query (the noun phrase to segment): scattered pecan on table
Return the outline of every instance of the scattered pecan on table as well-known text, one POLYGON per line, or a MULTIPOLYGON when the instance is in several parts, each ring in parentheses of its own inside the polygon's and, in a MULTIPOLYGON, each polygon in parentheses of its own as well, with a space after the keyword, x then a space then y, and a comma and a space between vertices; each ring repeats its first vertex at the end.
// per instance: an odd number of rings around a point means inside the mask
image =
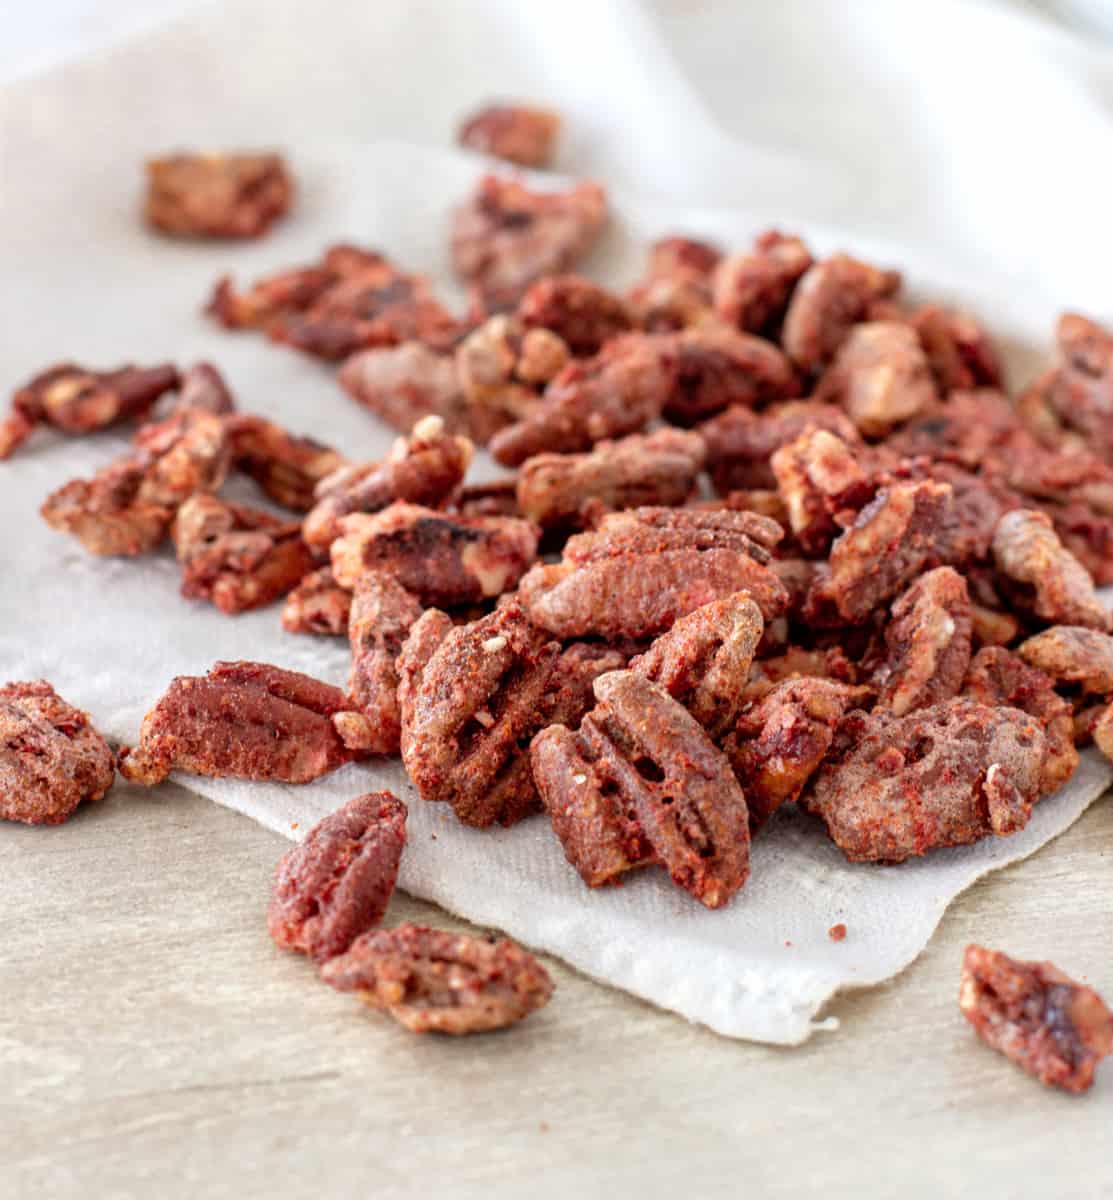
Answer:
POLYGON ((573 355, 588 356, 598 353, 607 341, 634 328, 635 322, 629 307, 621 298, 589 280, 575 275, 556 275, 540 278, 527 289, 517 308, 517 318, 525 329, 543 329, 560 338, 573 355))
POLYGON ((394 428, 408 432, 422 418, 433 416, 442 418, 449 433, 467 433, 469 429, 468 407, 453 357, 418 341, 407 341, 398 346, 370 349, 354 354, 343 363, 337 375, 338 381, 353 399, 394 428))
POLYGON ((313 506, 316 486, 346 465, 346 460, 339 452, 309 437, 292 434, 279 425, 255 414, 238 413, 227 417, 225 424, 233 466, 251 477, 269 498, 283 506, 303 513, 313 506))
POLYGON ((464 120, 457 133, 457 140, 460 145, 524 167, 541 168, 550 165, 562 122, 559 113, 551 109, 519 103, 498 103, 485 106, 464 120))
POLYGON ((147 185, 145 216, 149 225, 160 232, 178 236, 208 238, 254 238, 260 236, 291 207, 294 191, 293 181, 281 156, 273 153, 179 153, 146 161, 147 185))

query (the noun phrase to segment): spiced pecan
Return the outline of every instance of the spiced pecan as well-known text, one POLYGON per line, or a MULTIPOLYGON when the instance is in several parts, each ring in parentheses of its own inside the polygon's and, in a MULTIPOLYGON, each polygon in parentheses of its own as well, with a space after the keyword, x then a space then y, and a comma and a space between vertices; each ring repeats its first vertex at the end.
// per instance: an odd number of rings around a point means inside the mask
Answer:
POLYGON ((305 575, 298 585, 287 594, 282 615, 282 626, 287 632, 340 636, 347 634, 353 593, 338 585, 330 567, 324 567, 305 575))
POLYGON ((236 406, 231 389, 218 369, 209 362, 199 362, 185 369, 180 376, 176 409, 200 409, 219 415, 227 415, 235 412, 236 406))
POLYGON ((401 725, 400 744, 404 761, 406 754, 407 732, 414 725, 414 705, 426 668, 434 653, 454 626, 453 618, 437 608, 427 608, 411 626, 395 664, 398 683, 396 692, 401 725))
POLYGON ((173 770, 217 777, 227 776, 305 784, 363 754, 369 735, 367 723, 340 690, 294 671, 254 662, 219 662, 203 677, 178 676, 143 719, 139 746, 121 750, 119 768, 126 779, 149 786, 159 783, 173 770))
POLYGON ((1057 625, 1025 640, 1016 651, 1025 661, 1060 683, 1077 684, 1086 695, 1104 695, 1113 692, 1113 637, 1094 629, 1080 626, 1057 625))
POLYGON ((459 128, 456 139, 460 145, 524 167, 540 168, 550 164, 562 123, 559 113, 550 109, 518 103, 488 105, 468 117, 459 128))
POLYGON ((584 718, 577 733, 562 725, 552 725, 535 736, 531 750, 534 778, 569 861, 591 887, 609 882, 622 872, 647 863, 661 863, 675 883, 711 909, 723 906, 744 885, 749 874, 749 829, 746 800, 725 759, 693 717, 661 687, 633 671, 617 671, 600 676, 594 684, 598 705, 584 718))
POLYGON ((490 483, 469 485, 462 488, 448 508, 452 513, 467 517, 486 517, 490 516, 519 517, 523 515, 519 507, 517 497, 517 482, 515 478, 504 478, 490 483))
POLYGON ((417 421, 427 416, 441 416, 449 433, 465 432, 467 424, 464 399, 458 380, 453 358, 415 340, 393 347, 370 349, 354 354, 343 363, 337 375, 338 381, 355 400, 394 428, 409 431, 417 421))
POLYGON ((742 703, 747 706, 766 697, 779 682, 803 677, 835 680, 845 683, 858 683, 860 675, 857 665, 849 660, 841 647, 811 648, 790 644, 778 653, 767 656, 753 663, 749 678, 743 691, 742 703))
POLYGON ((115 779, 115 764, 111 750, 85 713, 61 699, 50 684, 42 680, 34 682, 14 682, 0 686, 0 819, 38 825, 63 823, 83 801, 96 801, 103 797, 115 779))
POLYGON ((260 416, 242 413, 228 417, 225 424, 233 465, 248 474, 271 499, 284 506, 305 513, 313 506, 314 490, 321 481, 345 465, 346 460, 339 452, 311 438, 292 434, 280 426, 260 416))
POLYGON ((380 924, 393 892, 406 839, 407 806, 388 791, 360 795, 326 817, 310 830, 304 841, 287 852, 278 863, 267 919, 270 935, 281 948, 302 952, 319 965, 347 951, 356 938, 380 924))
POLYGON ((1113 1013, 1095 991, 1074 981, 1049 962, 1021 962, 978 945, 969 945, 964 956, 958 1006, 981 1039, 1044 1084, 1078 1094, 1092 1087, 1096 1065, 1113 1051, 1113 1013))
POLYGON ((910 322, 920 339, 937 386, 944 396, 954 391, 981 387, 996 388, 1002 385, 1003 376, 998 354, 991 337, 979 322, 967 314, 936 305, 928 305, 911 314, 910 322))
POLYGON ((517 317, 526 329, 543 328, 558 336, 575 356, 595 355, 611 338, 630 331, 635 324, 628 306, 621 298, 589 280, 575 275, 554 275, 542 278, 530 285, 518 305, 517 317))
POLYGON ((682 235, 668 235, 653 242, 650 247, 647 268, 647 278, 695 279, 709 283, 714 271, 722 259, 722 254, 719 248, 709 242, 682 235))
POLYGON ((492 940, 409 925, 366 933, 344 954, 331 960, 322 969, 322 979, 340 991, 355 991, 364 1003, 386 1012, 411 1032, 457 1035, 484 1032, 512 1025, 547 1003, 554 989, 549 975, 535 958, 508 939, 492 940))
POLYGON ((1005 394, 990 388, 979 389, 952 392, 938 407, 911 420, 896 431, 887 444, 898 453, 908 457, 921 456, 953 462, 975 471, 990 457, 995 457, 1015 444, 1023 429, 1016 412, 1005 394))
POLYGON ((734 254, 722 260, 715 271, 713 294, 716 313, 733 327, 752 333, 775 333, 779 327, 795 284, 812 265, 813 260, 806 246, 799 238, 770 230, 758 236, 752 249, 734 254))
POLYGON ((831 837, 850 861, 900 862, 935 848, 969 844, 989 835, 1006 836, 1025 828, 1038 794, 1046 741, 1039 722, 1016 709, 986 706, 963 699, 952 699, 899 718, 886 711, 850 713, 839 726, 833 754, 816 775, 806 801, 808 807, 823 819, 831 837))
POLYGON ((257 238, 289 210, 293 197, 293 183, 283 159, 275 153, 181 153, 146 161, 147 187, 145 214, 148 224, 157 231, 178 236, 213 238, 257 238))

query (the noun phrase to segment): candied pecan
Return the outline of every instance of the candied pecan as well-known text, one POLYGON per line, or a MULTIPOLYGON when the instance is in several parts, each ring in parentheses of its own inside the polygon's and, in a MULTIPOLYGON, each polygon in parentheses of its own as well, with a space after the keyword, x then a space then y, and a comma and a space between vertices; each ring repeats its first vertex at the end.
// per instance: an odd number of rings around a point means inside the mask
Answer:
POLYGON ((817 372, 833 358, 853 326, 865 318, 872 303, 896 292, 901 284, 900 273, 878 269, 841 253, 810 266, 794 290, 784 319, 782 344, 787 354, 803 372, 817 372))
POLYGON ((12 414, 0 427, 0 460, 7 458, 28 438, 37 424, 48 425, 66 434, 76 435, 97 431, 121 421, 145 415, 161 395, 179 386, 180 377, 176 368, 169 363, 147 368, 129 365, 110 371, 96 371, 68 363, 53 367, 37 375, 15 391, 12 398, 12 414))
POLYGON ((611 340, 596 357, 570 363, 546 387, 540 406, 518 421, 496 433, 489 446, 495 459, 506 466, 517 466, 533 455, 544 452, 577 452, 589 449, 595 442, 638 431, 659 416, 674 384, 676 363, 673 338, 662 335, 630 334, 611 340))
POLYGON ((1073 714, 1070 704, 1055 692, 1052 678, 1002 647, 984 647, 971 660, 963 685, 962 694, 978 703, 1018 709, 1041 722, 1045 737, 1045 751, 1041 772, 1040 795, 1049 795, 1074 774, 1079 760, 1074 744, 1073 714))
POLYGON ((927 707, 959 694, 971 657, 972 613, 966 581, 950 567, 939 567, 920 576, 893 604, 885 631, 886 660, 874 674, 873 683, 879 691, 879 704, 897 716, 904 716, 912 710, 927 707))
POLYGON ((293 183, 283 159, 275 153, 181 153, 147 160, 146 220, 153 229, 177 236, 212 238, 255 238, 264 234, 273 222, 287 213, 293 198, 293 183))
POLYGON ((763 658, 753 664, 741 701, 747 705, 764 698, 779 682, 804 677, 836 680, 845 683, 858 683, 859 672, 855 664, 850 661, 841 647, 815 648, 809 649, 796 645, 788 645, 783 651, 763 658))
POLYGON ((547 721, 546 701, 561 646, 529 622, 517 605, 509 605, 473 623, 447 631, 425 664, 403 710, 402 756, 410 777, 425 800, 448 802, 462 823, 479 827, 516 822, 536 807, 537 799, 530 775, 527 750, 530 738, 547 721))
POLYGON ((380 924, 393 892, 406 839, 407 806, 388 791, 360 795, 326 817, 310 830, 304 841, 287 852, 278 863, 268 914, 268 929, 273 940, 284 949, 302 952, 319 965, 347 951, 356 938, 380 924))
POLYGON ((572 728, 578 726, 582 717, 594 706, 594 682, 596 678, 611 671, 626 669, 630 659, 629 643, 617 646, 596 642, 573 642, 563 650, 557 662, 545 701, 546 716, 544 724, 561 724, 572 728))
POLYGON ((625 870, 651 862, 665 866, 674 882, 709 908, 722 907, 745 883, 749 874, 749 828, 746 800, 725 759, 693 717, 660 686, 632 671, 615 671, 597 678, 594 687, 598 703, 574 733, 563 725, 552 725, 535 736, 531 750, 534 778, 569 861, 590 886, 599 886, 625 870))
POLYGON ((1113 584, 1113 518, 1095 511, 1091 505, 1083 501, 1060 504, 1044 501, 1038 505, 1053 521, 1056 532, 1065 548, 1077 558, 1090 573, 1098 587, 1113 584))
POLYGON ((278 425, 262 417, 251 414, 236 414, 226 419, 225 427, 230 445, 233 465, 248 474, 271 499, 284 506, 303 513, 313 506, 314 490, 319 482, 345 465, 346 460, 340 453, 311 438, 292 434, 278 425))
POLYGON ((651 244, 646 277, 629 291, 629 301, 641 327, 650 332, 668 332, 693 326, 713 316, 711 301, 712 274, 721 258, 720 252, 714 245, 683 236, 668 236, 651 244))
POLYGON ((971 944, 965 951, 958 1006, 981 1039, 1045 1085, 1080 1094, 1092 1086, 1096 1065, 1113 1051, 1113 1012, 1093 989, 1079 984, 1048 962, 1019 962, 998 951, 971 944))
POLYGON ((913 419, 896 431, 887 444, 896 452, 907 457, 922 456, 950 461, 972 470, 978 469, 987 459, 998 455, 1014 444, 1023 430, 1016 412, 1006 396, 990 387, 952 392, 943 403, 933 410, 913 419))
POLYGON ((442 418, 433 416, 424 418, 415 425, 410 437, 398 439, 385 462, 345 465, 319 482, 316 493, 317 500, 303 523, 306 543, 324 553, 339 534, 342 520, 351 513, 371 513, 379 511, 400 500, 430 507, 440 507, 455 493, 462 482, 475 449, 467 438, 446 435, 442 418))
POLYGON ((230 460, 230 451, 223 420, 215 414, 202 410, 179 410, 164 420, 141 426, 132 439, 138 456, 147 464, 140 492, 140 499, 175 507, 195 493, 216 491, 225 480, 230 460))
POLYGON ((712 274, 722 259, 721 251, 710 243, 681 235, 671 235, 656 240, 650 247, 647 274, 648 278, 680 278, 710 281, 712 274))
POLYGON ((348 631, 352 593, 337 584, 331 568, 324 567, 305 575, 299 584, 287 595, 281 619, 283 627, 287 632, 342 636, 348 631))
POLYGON ((1012 600, 1048 622, 1082 625, 1105 630, 1109 625, 1109 614, 1096 595, 1092 578, 1079 561, 1063 547, 1055 533, 1051 521, 1045 514, 1027 509, 1018 509, 1005 514, 998 523, 992 546, 996 566, 1012 600))
POLYGON ((677 377, 662 410, 666 419, 682 425, 691 425, 735 405, 752 407, 797 396, 801 388, 791 363, 774 343, 753 335, 742 333, 721 323, 706 323, 680 331, 674 338, 677 377))
POLYGON ((562 123, 560 115, 554 110, 523 104, 493 104, 484 107, 465 120, 458 130, 457 140, 460 145, 524 167, 539 168, 550 164, 562 123))
POLYGON ((362 573, 370 569, 388 572, 426 604, 460 605, 495 597, 512 588, 536 556, 538 529, 530 522, 514 518, 453 516, 424 507, 399 501, 376 514, 352 514, 342 520, 343 533, 331 545, 332 568, 339 585, 352 588, 362 573))
POLYGON ((340 991, 355 991, 366 1005, 383 1010, 412 1032, 457 1035, 484 1032, 512 1025, 547 1003, 554 987, 548 974, 536 959, 507 938, 498 941, 406 924, 390 930, 372 931, 360 937, 346 953, 327 962, 322 969, 323 980, 340 991))
POLYGON ((218 369, 209 362, 198 362, 181 373, 177 401, 174 409, 199 409, 219 415, 233 414, 236 408, 234 397, 227 383, 218 369))
POLYGON ((851 862, 870 861, 899 862, 932 849, 968 844, 990 835, 1006 836, 1025 828, 1038 793, 1046 740, 1038 721, 1013 708, 989 707, 963 699, 952 699, 899 718, 886 711, 850 713, 841 723, 836 739, 836 752, 819 771, 806 798, 807 806, 825 821, 829 834, 851 862))
POLYGON ((534 192, 519 180, 488 175, 481 179, 472 196, 454 213, 451 244, 455 272, 464 282, 474 285, 486 302, 495 307, 516 303, 528 286, 538 278, 574 269, 594 245, 607 219, 607 198, 604 189, 595 182, 580 182, 564 192, 534 192))
POLYGON ((941 539, 953 494, 949 485, 928 481, 898 484, 883 488, 858 514, 854 523, 839 537, 832 548, 827 571, 817 578, 808 600, 808 611, 812 618, 826 620, 832 611, 845 622, 860 623, 940 557, 941 539))
POLYGON ((722 746, 746 795, 751 825, 756 832, 782 804, 796 800, 827 755, 839 723, 849 709, 863 703, 869 695, 869 688, 849 686, 829 679, 805 676, 776 683, 760 700, 739 716, 722 746))
POLYGON ((434 350, 420 342, 410 341, 398 346, 369 349, 353 355, 344 362, 337 375, 339 382, 355 400, 393 427, 408 431, 421 418, 431 415, 442 416, 449 432, 463 432, 466 428, 464 400, 459 384, 453 358, 434 350))
POLYGON ((591 281, 577 275, 557 275, 540 278, 528 288, 518 305, 517 318, 526 329, 543 328, 558 336, 575 356, 595 355, 611 338, 630 331, 634 326, 632 314, 622 299, 591 281))
POLYGON ((1002 385, 1002 371, 998 355, 992 340, 980 324, 967 314, 935 305, 923 307, 911 315, 910 322, 920 339, 937 386, 944 396, 954 391, 981 387, 996 388, 1002 385))
POLYGON ((752 250, 740 252, 722 260, 715 271, 713 290, 715 308, 720 317, 735 328, 754 333, 772 333, 779 327, 795 285, 813 263, 811 253, 799 238, 772 230, 759 235, 752 250))
POLYGON ((830 405, 806 401, 793 401, 774 405, 759 414, 741 406, 734 406, 698 427, 706 443, 708 469, 717 492, 724 495, 736 489, 777 488, 777 481, 770 464, 771 456, 778 448, 795 440, 809 425, 832 433, 852 447, 860 447, 861 440, 857 430, 842 411, 830 405))
POLYGON ((1113 706, 1108 706, 1094 719, 1090 732, 1094 744, 1105 757, 1113 762, 1113 706))
POLYGON ((413 727, 413 707, 427 665, 437 649, 454 626, 452 618, 441 610, 428 607, 412 625, 396 661, 395 668, 398 679, 397 696, 401 725, 400 745, 405 759, 408 730, 413 727))
POLYGON ((924 477, 949 485, 952 491, 940 537, 939 557, 945 561, 967 567, 988 557, 998 522, 1007 511, 1025 506, 1023 498, 996 479, 975 475, 961 466, 945 461, 931 463, 924 472, 913 469, 899 473, 908 478, 924 477))
POLYGON ((656 683, 687 708, 714 739, 733 725, 743 700, 743 688, 764 629, 762 613, 746 591, 742 591, 703 606, 680 619, 654 641, 648 651, 630 661, 630 668, 656 683))
POLYGON ((1006 646, 1020 634, 1020 622, 1012 615, 975 603, 971 607, 972 619, 972 644, 977 647, 1006 646))
POLYGON ((938 396, 927 358, 914 331, 901 323, 889 321, 872 321, 852 326, 816 387, 815 399, 841 404, 861 433, 868 437, 884 437, 896 426, 935 407, 938 396))
POLYGON ((228 776, 293 783, 307 783, 362 755, 369 732, 365 721, 339 689, 293 671, 255 662, 218 662, 205 677, 178 676, 143 719, 139 746, 121 750, 119 769, 127 779, 150 786, 161 782, 173 769, 216 777, 228 776))
POLYGON ((704 443, 698 434, 668 428, 646 435, 632 435, 614 442, 600 442, 587 454, 538 454, 523 463, 517 479, 517 502, 522 514, 543 526, 583 526, 604 511, 647 505, 679 506, 694 493, 704 458, 704 443))
POLYGON ((461 489, 449 506, 449 511, 466 517, 504 516, 509 517, 522 517, 518 504, 516 478, 509 477, 485 484, 467 485, 461 489))
POLYGON ((65 702, 46 681, 8 683, 0 687, 0 819, 31 824, 59 824, 67 820, 82 801, 97 801, 110 789, 116 775, 112 751, 85 713, 65 702))
POLYGON ((1080 626, 1057 625, 1029 638, 1018 647, 1017 652, 1025 661, 1060 683, 1078 684, 1084 694, 1101 695, 1113 692, 1113 637, 1094 629, 1080 626))
POLYGON ((314 567, 311 553, 302 540, 298 522, 285 522, 265 512, 200 493, 190 498, 179 508, 170 532, 183 570, 182 595, 189 598, 210 600, 221 612, 232 614, 267 605, 291 590, 314 567))

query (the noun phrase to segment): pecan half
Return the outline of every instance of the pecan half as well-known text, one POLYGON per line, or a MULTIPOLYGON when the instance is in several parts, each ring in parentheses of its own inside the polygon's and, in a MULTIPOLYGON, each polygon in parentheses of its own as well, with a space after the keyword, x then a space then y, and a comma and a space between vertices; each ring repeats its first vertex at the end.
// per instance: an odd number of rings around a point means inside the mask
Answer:
POLYGON ((559 113, 553 110, 525 104, 493 104, 484 107, 466 119, 458 129, 457 140, 460 145, 524 167, 540 168, 550 164, 562 123, 559 113))
POLYGON ((148 225, 161 232, 177 236, 212 238, 254 238, 263 235, 274 221, 286 214, 293 199, 293 183, 283 159, 275 153, 181 153, 146 161, 147 187, 145 214, 148 225))
POLYGON ((345 465, 346 460, 339 452, 309 437, 295 435, 267 419, 251 414, 235 414, 227 419, 225 426, 228 437, 233 465, 250 476, 271 499, 284 506, 300 512, 306 512, 313 506, 314 490, 321 481, 345 465))
POLYGON ((1080 626, 1058 625, 1029 638, 1018 647, 1017 652, 1025 661, 1060 683, 1078 684, 1086 695, 1103 695, 1113 692, 1113 637, 1094 629, 1080 626))
POLYGON ((394 428, 409 431, 423 416, 441 416, 449 432, 466 432, 464 399, 459 384, 453 358, 417 341, 409 341, 398 346, 370 349, 354 354, 343 363, 337 375, 338 381, 355 400, 394 428))
POLYGON ((599 352, 607 341, 634 328, 634 319, 628 306, 621 298, 589 280, 575 275, 554 275, 539 279, 528 288, 518 305, 517 316, 524 328, 544 328, 558 337, 576 356, 590 356, 599 352))
POLYGON ((777 331, 785 312, 792 290, 813 262, 810 252, 799 238, 772 230, 764 233, 756 239, 753 249, 729 256, 719 263, 714 276, 714 301, 716 311, 723 320, 743 331, 768 334, 777 331))

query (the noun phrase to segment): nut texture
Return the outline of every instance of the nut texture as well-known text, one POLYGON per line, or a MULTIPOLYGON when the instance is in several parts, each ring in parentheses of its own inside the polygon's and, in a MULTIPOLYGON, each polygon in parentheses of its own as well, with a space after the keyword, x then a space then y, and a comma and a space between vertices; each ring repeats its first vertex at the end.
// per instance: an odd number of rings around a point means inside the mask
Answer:
POLYGON ((184 153, 148 160, 145 216, 149 225, 160 232, 177 236, 209 238, 254 238, 263 235, 272 223, 287 212, 293 199, 293 184, 283 159, 274 153, 184 153))

